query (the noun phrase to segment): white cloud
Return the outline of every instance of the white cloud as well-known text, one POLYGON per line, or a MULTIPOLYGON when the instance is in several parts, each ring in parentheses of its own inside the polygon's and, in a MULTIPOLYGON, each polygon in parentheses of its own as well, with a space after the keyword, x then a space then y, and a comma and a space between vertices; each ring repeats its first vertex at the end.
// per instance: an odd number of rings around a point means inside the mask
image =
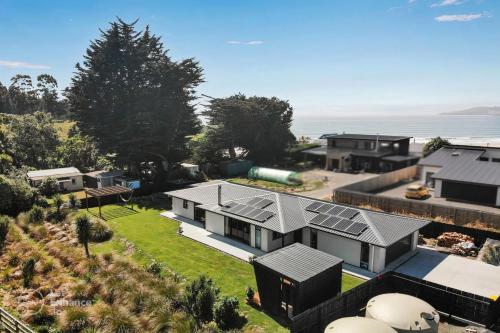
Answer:
POLYGON ((442 0, 442 1, 432 4, 431 7, 441 7, 453 5, 459 5, 463 3, 465 1, 459 0, 442 0))
POLYGON ((9 68, 19 68, 38 69, 49 69, 50 67, 51 66, 35 64, 18 61, 16 61, 0 60, 0 66, 3 66, 9 68))
POLYGON ((231 40, 226 42, 227 44, 238 45, 259 45, 264 44, 264 42, 260 40, 245 41, 231 40))
POLYGON ((438 22, 466 22, 476 20, 487 16, 487 15, 483 13, 484 14, 468 14, 448 15, 442 15, 434 18, 438 22))

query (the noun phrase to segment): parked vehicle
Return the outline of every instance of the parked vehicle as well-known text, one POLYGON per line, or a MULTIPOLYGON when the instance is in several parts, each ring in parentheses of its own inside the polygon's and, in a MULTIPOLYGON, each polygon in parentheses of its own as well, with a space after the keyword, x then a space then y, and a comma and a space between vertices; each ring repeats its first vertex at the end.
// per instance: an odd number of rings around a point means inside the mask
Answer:
POLYGON ((406 198, 415 199, 425 199, 429 197, 430 196, 428 188, 422 185, 415 184, 407 187, 405 195, 406 198))

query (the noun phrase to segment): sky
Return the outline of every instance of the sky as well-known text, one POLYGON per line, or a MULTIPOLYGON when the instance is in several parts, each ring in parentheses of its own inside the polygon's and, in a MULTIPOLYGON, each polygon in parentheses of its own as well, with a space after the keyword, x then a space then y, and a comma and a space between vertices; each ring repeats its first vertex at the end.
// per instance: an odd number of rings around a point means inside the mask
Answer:
POLYGON ((290 101, 297 116, 349 115, 360 114, 422 114, 456 110, 472 107, 500 105, 500 1, 494 0, 221 0, 136 1, 128 0, 104 1, 88 1, 0 0, 0 82, 7 86, 13 74, 22 73, 34 76, 48 72, 57 79, 61 90, 69 84, 76 63, 81 61, 90 41, 99 37, 99 29, 105 29, 117 17, 130 22, 138 19, 138 30, 148 25, 155 34, 160 35, 174 60, 195 57, 204 69, 205 82, 198 88, 198 93, 222 98, 239 92, 249 95, 274 96, 290 101))

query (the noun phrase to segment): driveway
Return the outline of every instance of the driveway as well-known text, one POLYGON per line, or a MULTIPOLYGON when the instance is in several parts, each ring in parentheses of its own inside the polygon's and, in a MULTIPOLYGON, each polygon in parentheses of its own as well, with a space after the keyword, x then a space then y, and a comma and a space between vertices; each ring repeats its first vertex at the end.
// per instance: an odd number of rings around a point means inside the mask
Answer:
MULTIPOLYGON (((495 207, 481 205, 470 203, 460 202, 447 200, 444 198, 435 198, 433 190, 431 188, 431 197, 422 201, 427 203, 436 204, 453 207, 471 209, 475 210, 479 210, 492 213, 500 214, 500 209, 495 207)), ((405 196, 406 189, 409 185, 414 184, 422 184, 419 180, 415 181, 397 184, 393 187, 382 190, 376 193, 378 195, 397 198, 409 200, 416 200, 414 199, 406 199, 405 196)))
POLYGON ((326 199, 330 200, 332 196, 334 189, 370 178, 378 176, 375 174, 368 173, 360 174, 338 173, 321 169, 315 169, 307 171, 301 173, 301 175, 305 181, 323 180, 327 179, 324 186, 320 189, 311 191, 301 192, 298 194, 305 196, 317 199, 326 199))
POLYGON ((454 255, 448 255, 422 247, 418 247, 418 254, 397 268, 395 271, 449 287, 486 297, 496 296, 500 295, 500 267, 483 263, 483 262, 454 255))

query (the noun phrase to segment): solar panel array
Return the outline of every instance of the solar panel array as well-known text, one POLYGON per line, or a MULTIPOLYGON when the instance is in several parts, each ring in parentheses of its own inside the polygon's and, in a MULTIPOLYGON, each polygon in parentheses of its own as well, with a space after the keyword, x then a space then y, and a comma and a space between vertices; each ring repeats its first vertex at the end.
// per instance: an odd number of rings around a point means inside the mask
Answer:
POLYGON ((256 208, 263 209, 273 203, 273 201, 268 199, 257 197, 252 199, 246 204, 256 208))
POLYGON ((319 213, 315 217, 310 220, 310 223, 326 228, 350 234, 358 236, 368 228, 367 224, 353 221, 351 220, 359 214, 358 209, 348 208, 337 205, 319 202, 313 202, 305 208, 308 211, 319 213))
MULTIPOLYGON (((250 205, 233 202, 230 202, 222 207, 221 210, 225 212, 240 216, 256 221, 263 223, 273 216, 274 216, 274 213, 250 205)), ((269 204, 264 205, 267 207, 269 204)))

